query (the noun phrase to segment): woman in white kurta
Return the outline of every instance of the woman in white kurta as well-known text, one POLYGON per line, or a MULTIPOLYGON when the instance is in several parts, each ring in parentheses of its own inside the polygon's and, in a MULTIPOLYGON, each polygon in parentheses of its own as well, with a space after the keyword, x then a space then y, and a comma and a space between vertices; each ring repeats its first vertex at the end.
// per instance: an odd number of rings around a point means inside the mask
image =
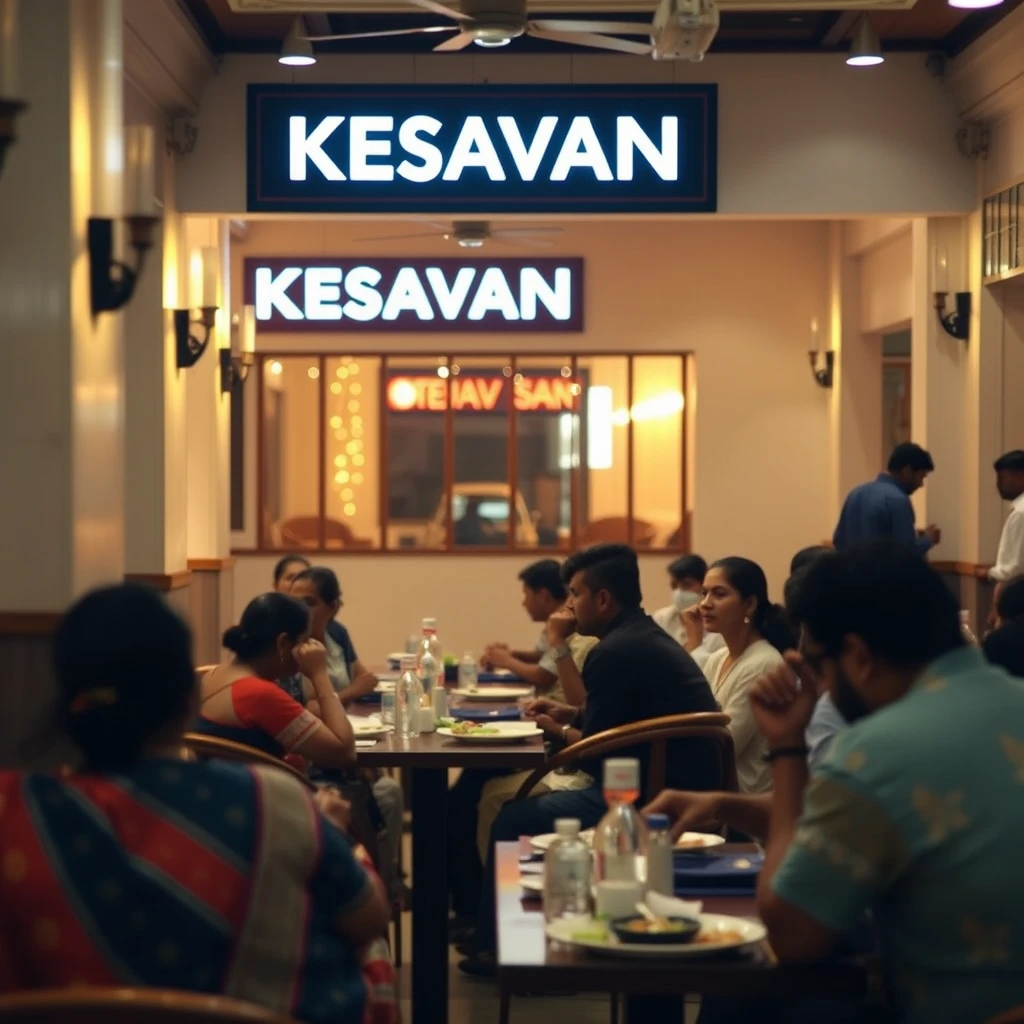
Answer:
POLYGON ((730 716, 730 729, 734 742, 740 790, 745 793, 761 793, 771 788, 770 766, 764 761, 766 745, 754 722, 749 701, 749 690, 759 677, 782 662, 782 651, 795 646, 795 638, 782 608, 769 602, 766 577, 759 565, 747 559, 730 556, 714 563, 705 577, 703 600, 693 613, 702 616, 704 630, 721 634, 725 645, 709 657, 703 669, 722 711, 730 716))

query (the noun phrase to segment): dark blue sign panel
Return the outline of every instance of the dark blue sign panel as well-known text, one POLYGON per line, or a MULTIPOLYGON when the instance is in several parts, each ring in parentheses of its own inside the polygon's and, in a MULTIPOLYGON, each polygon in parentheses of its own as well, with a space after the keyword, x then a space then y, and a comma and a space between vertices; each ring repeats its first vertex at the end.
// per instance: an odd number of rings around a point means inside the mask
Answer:
POLYGON ((716 209, 717 89, 715 85, 601 86, 354 86, 253 84, 248 86, 248 210, 269 212, 502 213, 712 212, 716 209))

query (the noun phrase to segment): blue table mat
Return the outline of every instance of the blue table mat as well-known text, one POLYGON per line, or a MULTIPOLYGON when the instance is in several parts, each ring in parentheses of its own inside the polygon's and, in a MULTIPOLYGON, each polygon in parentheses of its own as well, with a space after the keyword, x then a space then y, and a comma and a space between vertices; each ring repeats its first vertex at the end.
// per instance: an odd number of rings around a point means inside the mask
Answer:
POLYGON ((506 708, 493 710, 474 708, 453 708, 448 717, 470 721, 519 721, 521 716, 518 708, 506 708))
POLYGON ((755 891, 758 878, 764 862, 764 855, 759 853, 741 854, 708 854, 694 855, 684 852, 676 853, 673 860, 674 876, 674 888, 677 893, 684 892, 695 895, 746 895, 755 891))

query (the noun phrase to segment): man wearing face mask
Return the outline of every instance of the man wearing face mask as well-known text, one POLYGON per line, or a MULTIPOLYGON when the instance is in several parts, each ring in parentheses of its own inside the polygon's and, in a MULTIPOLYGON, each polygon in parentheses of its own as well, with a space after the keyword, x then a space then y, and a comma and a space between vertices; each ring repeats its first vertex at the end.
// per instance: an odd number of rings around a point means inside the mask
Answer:
POLYGON ((767 824, 766 857, 758 888, 758 909, 780 962, 808 962, 827 956, 867 909, 872 911, 901 1020, 911 1024, 956 1024, 986 1020, 1024 1002, 1024 946, 1016 936, 1024 905, 1016 861, 1005 853, 1024 844, 1024 817, 1011 811, 1019 802, 1024 771, 1024 688, 962 641, 956 602, 940 577, 907 546, 885 542, 821 558, 808 568, 797 596, 803 629, 801 652, 760 681, 750 695, 756 720, 768 742, 774 789, 767 824), (837 736, 828 756, 808 784, 804 735, 822 685, 851 727, 837 736))
POLYGON ((703 593, 703 584, 707 569, 707 562, 698 555, 690 554, 678 558, 668 566, 672 603, 651 615, 655 622, 688 651, 699 668, 703 669, 708 657, 723 646, 724 642, 720 634, 705 631, 697 609, 703 593))

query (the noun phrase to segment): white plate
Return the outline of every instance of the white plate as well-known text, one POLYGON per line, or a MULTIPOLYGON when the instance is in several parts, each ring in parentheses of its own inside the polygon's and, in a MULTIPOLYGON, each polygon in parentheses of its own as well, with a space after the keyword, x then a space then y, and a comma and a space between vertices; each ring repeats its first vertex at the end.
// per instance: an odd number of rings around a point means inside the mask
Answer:
POLYGON ((396 662, 400 664, 403 658, 407 656, 405 652, 394 652, 387 655, 387 662, 396 662))
POLYGON ((697 832, 683 832, 676 841, 674 848, 678 850, 695 851, 713 848, 724 844, 726 840, 722 835, 697 832))
POLYGON ((542 896, 544 887, 544 880, 542 875, 526 875, 521 877, 520 882, 522 888, 524 892, 532 896, 542 896))
POLYGON ((383 737, 392 731, 392 727, 383 725, 379 719, 372 717, 367 717, 362 719, 354 717, 350 719, 356 739, 367 739, 383 737))
MULTIPOLYGON (((531 847, 538 852, 546 852, 551 845, 558 837, 555 833, 537 835, 530 839, 531 847)), ((586 843, 591 844, 594 836, 594 829, 588 829, 580 832, 579 837, 586 843)))
MULTIPOLYGON (((548 938, 602 955, 655 959, 670 957, 701 957, 754 945, 766 939, 767 931, 761 923, 727 915, 700 914, 701 934, 722 934, 723 940, 717 941, 650 945, 638 943, 622 943, 609 930, 607 939, 573 938, 574 934, 588 927, 588 920, 561 919, 549 923, 545 930, 548 938)), ((598 927, 601 923, 590 920, 589 927, 598 927)))
POLYGON ((534 723, 511 722, 492 722, 484 724, 487 730, 496 729, 497 733, 488 732, 481 735, 478 731, 464 734, 453 733, 451 729, 442 727, 437 729, 437 734, 443 737, 451 738, 463 743, 484 745, 489 744, 503 744, 528 740, 544 734, 534 723))
POLYGON ((469 701, 499 701, 508 703, 516 701, 519 697, 529 697, 533 695, 533 688, 509 687, 487 684, 483 684, 473 689, 455 689, 452 694, 469 701))
POLYGON ((396 684, 396 681, 392 680, 379 679, 375 687, 375 692, 383 693, 394 692, 396 684))

